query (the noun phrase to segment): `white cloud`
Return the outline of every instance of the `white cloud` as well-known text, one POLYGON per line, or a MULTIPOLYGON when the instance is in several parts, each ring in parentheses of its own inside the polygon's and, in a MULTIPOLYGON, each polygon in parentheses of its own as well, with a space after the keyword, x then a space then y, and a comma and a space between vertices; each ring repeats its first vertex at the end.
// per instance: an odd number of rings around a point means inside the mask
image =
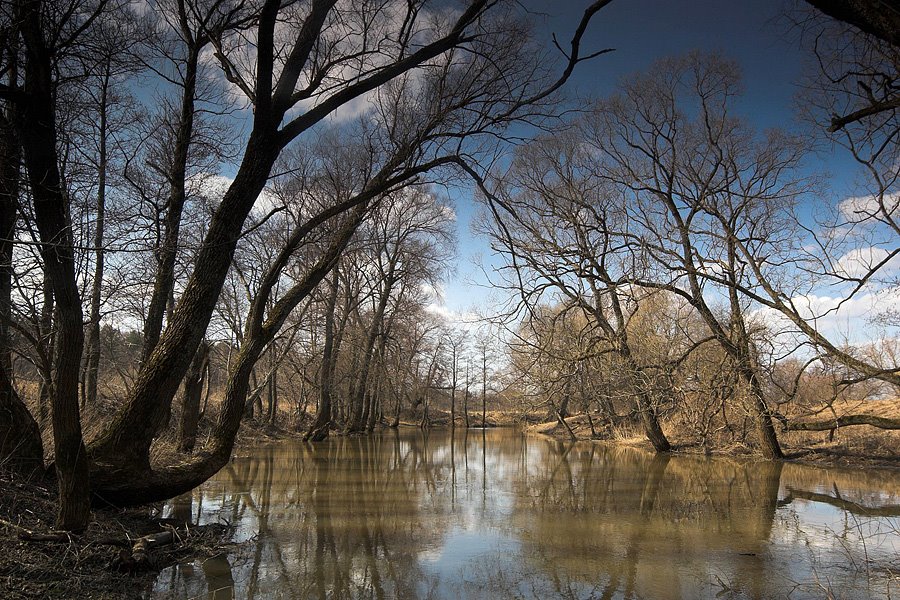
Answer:
MULTIPOLYGON (((841 214, 848 222, 855 223, 865 222, 877 217, 880 218, 884 216, 882 212, 877 198, 871 194, 867 196, 851 197, 840 202, 838 207, 841 214)), ((895 193, 885 194, 883 200, 885 207, 884 213, 894 217, 900 216, 900 191, 895 193)))
MULTIPOLYGON (((858 294, 850 298, 811 294, 796 296, 791 299, 799 314, 818 331, 833 343, 867 344, 875 341, 883 332, 869 322, 871 318, 883 312, 890 310, 900 311, 900 286, 874 292, 858 294)), ((779 342, 786 347, 803 338, 796 331, 796 327, 783 315, 774 309, 764 308, 753 312, 753 316, 764 323, 781 338, 779 342)))
MULTIPOLYGON (((212 205, 217 206, 233 182, 234 178, 217 174, 204 173, 192 177, 187 181, 189 193, 207 198, 212 205)), ((253 213, 261 217, 282 204, 281 200, 271 191, 264 188, 256 200, 253 207, 253 213)))
MULTIPOLYGON (((889 256, 889 252, 883 248, 870 246, 851 250, 843 255, 836 263, 836 270, 839 275, 846 277, 861 277, 870 271, 889 256)), ((882 276, 892 272, 900 271, 900 255, 896 255, 882 266, 879 271, 882 276)))
POLYGON ((469 311, 465 311, 461 312, 452 310, 444 303, 433 302, 426 306, 426 311, 439 317, 449 324, 459 329, 467 331, 475 331, 479 326, 479 317, 476 313, 469 311))

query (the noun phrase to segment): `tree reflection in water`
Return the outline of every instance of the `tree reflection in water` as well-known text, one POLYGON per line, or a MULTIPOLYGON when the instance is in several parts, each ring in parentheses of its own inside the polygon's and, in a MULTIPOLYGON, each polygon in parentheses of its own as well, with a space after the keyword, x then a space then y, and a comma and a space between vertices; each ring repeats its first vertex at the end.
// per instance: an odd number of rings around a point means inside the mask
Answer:
POLYGON ((562 443, 506 430, 408 431, 371 436, 334 438, 314 445, 287 442, 258 449, 251 458, 237 459, 206 485, 168 505, 172 517, 199 522, 222 520, 237 525, 237 540, 251 540, 236 553, 164 571, 149 594, 154 597, 265 598, 454 598, 458 597, 595 598, 793 597, 876 597, 899 591, 890 578, 897 568, 900 479, 893 473, 831 470, 779 463, 658 455, 588 443, 562 443))

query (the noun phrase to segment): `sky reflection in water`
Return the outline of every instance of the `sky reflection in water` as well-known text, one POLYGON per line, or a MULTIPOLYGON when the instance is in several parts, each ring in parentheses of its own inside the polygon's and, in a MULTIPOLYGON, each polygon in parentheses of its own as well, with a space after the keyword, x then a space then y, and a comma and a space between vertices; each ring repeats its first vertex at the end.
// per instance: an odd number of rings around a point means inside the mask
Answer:
POLYGON ((236 540, 254 540, 233 554, 163 570, 148 595, 153 598, 698 598, 821 598, 830 593, 843 599, 900 596, 900 475, 887 471, 865 472, 725 459, 655 456, 636 450, 588 443, 566 444, 509 430, 401 431, 366 437, 338 437, 314 446, 292 441, 259 448, 252 457, 236 459, 210 482, 166 506, 167 515, 198 523, 225 521, 237 525, 236 540))

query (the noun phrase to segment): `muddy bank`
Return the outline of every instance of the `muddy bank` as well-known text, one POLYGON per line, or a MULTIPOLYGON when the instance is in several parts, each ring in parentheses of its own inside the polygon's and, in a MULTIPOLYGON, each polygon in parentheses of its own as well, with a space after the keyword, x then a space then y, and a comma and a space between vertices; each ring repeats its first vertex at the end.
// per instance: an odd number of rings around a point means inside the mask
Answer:
POLYGON ((53 531, 56 507, 56 484, 51 481, 24 482, 0 473, 0 566, 0 597, 12 599, 38 598, 61 599, 83 598, 102 599, 137 598, 149 590, 159 570, 183 560, 208 558, 232 549, 229 527, 218 524, 195 527, 170 519, 160 519, 161 504, 126 510, 99 509, 93 511, 93 519, 85 531, 74 534, 53 531))
MULTIPOLYGON (((896 450, 900 445, 900 432, 880 430, 868 427, 850 427, 837 430, 831 440, 827 433, 785 432, 779 435, 784 453, 789 461, 824 466, 900 469, 900 455, 896 450)), ((639 431, 625 427, 615 428, 602 427, 595 418, 593 432, 586 415, 580 414, 565 418, 566 426, 558 421, 547 421, 524 426, 525 431, 563 441, 575 440, 639 448, 652 452, 653 448, 646 438, 639 431)), ((673 447, 673 452, 681 454, 728 456, 754 456, 754 449, 746 444, 734 443, 712 448, 704 448, 675 429, 664 426, 665 432, 673 447)))

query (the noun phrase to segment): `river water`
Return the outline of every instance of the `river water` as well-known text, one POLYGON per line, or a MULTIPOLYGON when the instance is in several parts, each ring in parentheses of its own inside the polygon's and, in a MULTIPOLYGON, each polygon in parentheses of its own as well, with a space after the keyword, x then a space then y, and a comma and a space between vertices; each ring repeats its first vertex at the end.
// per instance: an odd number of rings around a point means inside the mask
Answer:
POLYGON ((245 541, 233 553, 166 568, 146 595, 152 598, 278 599, 333 598, 900 598, 900 474, 891 471, 830 469, 749 460, 653 455, 637 450, 583 442, 563 443, 509 429, 425 432, 409 429, 361 437, 337 437, 313 446, 293 440, 260 447, 249 457, 237 458, 205 485, 165 506, 165 514, 197 523, 226 522, 236 526, 235 541, 245 541))

